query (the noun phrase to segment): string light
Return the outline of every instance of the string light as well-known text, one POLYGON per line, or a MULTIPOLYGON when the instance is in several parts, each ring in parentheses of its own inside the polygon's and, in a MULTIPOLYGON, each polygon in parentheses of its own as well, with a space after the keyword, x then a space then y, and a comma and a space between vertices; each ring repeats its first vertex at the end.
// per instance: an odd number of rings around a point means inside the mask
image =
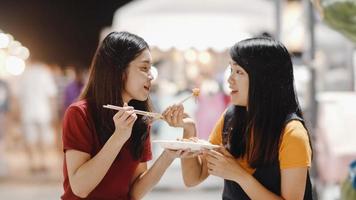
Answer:
POLYGON ((0 33, 0 48, 1 52, 0 61, 0 75, 15 75, 15 76, 19 75, 23 73, 26 65, 25 60, 29 58, 30 54, 30 53, 29 49, 25 47, 18 41, 14 40, 13 36, 12 35, 1 32, 0 33))

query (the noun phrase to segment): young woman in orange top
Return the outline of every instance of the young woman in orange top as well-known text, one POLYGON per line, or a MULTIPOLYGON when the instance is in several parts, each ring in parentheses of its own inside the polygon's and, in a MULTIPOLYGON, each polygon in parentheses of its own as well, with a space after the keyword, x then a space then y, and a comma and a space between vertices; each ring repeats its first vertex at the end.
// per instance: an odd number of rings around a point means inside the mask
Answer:
MULTIPOLYGON (((225 179, 222 199, 226 200, 241 199, 267 200, 272 199, 312 199, 310 178, 308 172, 311 165, 312 150, 309 135, 303 119, 302 112, 298 102, 294 86, 293 68, 290 56, 286 48, 279 42, 269 38, 254 38, 240 41, 230 49, 231 59, 230 63, 231 71, 228 81, 231 92, 231 98, 232 104, 220 118, 210 136, 210 143, 222 145, 221 149, 206 151, 201 155, 190 158, 189 153, 185 152, 181 160, 184 181, 187 186, 195 186, 211 175, 217 176, 225 179)), ((184 138, 196 137, 195 124, 192 119, 183 117, 183 106, 175 105, 165 110, 164 115, 172 126, 184 127, 184 138)))

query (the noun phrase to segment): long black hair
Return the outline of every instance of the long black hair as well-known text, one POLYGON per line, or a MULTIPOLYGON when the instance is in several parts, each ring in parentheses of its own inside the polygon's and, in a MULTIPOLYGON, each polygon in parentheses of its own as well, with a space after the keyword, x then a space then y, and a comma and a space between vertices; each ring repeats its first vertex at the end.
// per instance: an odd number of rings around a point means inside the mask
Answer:
POLYGON ((255 167, 271 164, 278 160, 279 147, 287 116, 294 112, 299 118, 303 119, 302 112, 297 97, 294 85, 293 66, 289 53, 283 44, 270 38, 264 37, 258 37, 241 41, 234 45, 230 50, 230 55, 232 59, 248 73, 249 79, 248 103, 247 107, 239 106, 236 107, 231 131, 229 136, 230 150, 233 155, 241 158, 246 156, 251 167, 255 167))
MULTIPOLYGON (((112 32, 104 38, 102 42, 98 47, 92 61, 88 83, 83 91, 80 98, 87 100, 89 106, 89 110, 95 125, 95 129, 101 145, 104 145, 113 133, 115 128, 113 117, 117 111, 107 109, 103 109, 103 105, 109 104, 123 106, 122 92, 125 87, 125 85, 129 63, 141 54, 144 50, 149 49, 148 44, 139 36, 126 32, 112 32)), ((133 156, 136 160, 139 159, 142 154, 145 140, 148 136, 148 121, 139 116, 133 126, 131 138, 130 150, 133 156)), ((145 101, 131 100, 128 104, 139 110, 151 111, 151 104, 149 98, 145 101)))

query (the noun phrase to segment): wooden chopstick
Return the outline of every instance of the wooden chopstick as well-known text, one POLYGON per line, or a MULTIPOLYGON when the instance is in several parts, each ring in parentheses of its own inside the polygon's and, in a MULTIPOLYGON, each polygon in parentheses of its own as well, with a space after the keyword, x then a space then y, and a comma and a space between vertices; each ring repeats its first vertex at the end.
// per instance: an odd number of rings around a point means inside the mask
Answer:
MULTIPOLYGON (((141 115, 147 116, 159 119, 163 119, 163 117, 160 113, 156 113, 150 112, 139 110, 134 110, 135 113, 141 115)), ((116 106, 108 104, 107 105, 103 105, 104 109, 105 108, 116 110, 121 110, 124 108, 122 107, 116 106)))
POLYGON ((200 92, 200 89, 199 88, 195 88, 193 89, 192 90, 192 94, 191 95, 186 97, 186 98, 182 100, 177 104, 182 104, 186 101, 192 97, 198 97, 200 92))
POLYGON ((195 95, 191 94, 192 95, 188 96, 179 102, 178 104, 182 104, 189 99, 195 95))

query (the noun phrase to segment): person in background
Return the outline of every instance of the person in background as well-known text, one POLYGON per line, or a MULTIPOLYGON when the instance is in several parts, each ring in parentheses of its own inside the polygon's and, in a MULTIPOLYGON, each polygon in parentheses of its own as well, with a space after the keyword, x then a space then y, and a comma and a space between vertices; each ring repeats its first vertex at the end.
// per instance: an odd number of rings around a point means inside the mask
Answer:
POLYGON ((74 80, 71 81, 65 88, 64 92, 63 109, 64 110, 69 107, 69 105, 76 101, 79 96, 84 85, 86 80, 85 74, 85 70, 79 67, 74 67, 74 80))
POLYGON ((48 171, 48 162, 46 162, 46 155, 50 150, 54 150, 54 145, 55 137, 53 123, 56 119, 57 115, 57 109, 56 105, 58 92, 55 83, 54 78, 49 68, 45 64, 37 62, 30 62, 19 80, 19 87, 17 97, 18 97, 19 111, 23 132, 28 154, 30 171, 33 173, 40 173, 48 171))
POLYGON ((7 172, 7 165, 4 158, 5 143, 4 142, 5 134, 7 134, 7 128, 8 116, 10 108, 10 90, 8 85, 6 81, 1 79, 0 80, 0 177, 2 176, 6 176, 7 172))

